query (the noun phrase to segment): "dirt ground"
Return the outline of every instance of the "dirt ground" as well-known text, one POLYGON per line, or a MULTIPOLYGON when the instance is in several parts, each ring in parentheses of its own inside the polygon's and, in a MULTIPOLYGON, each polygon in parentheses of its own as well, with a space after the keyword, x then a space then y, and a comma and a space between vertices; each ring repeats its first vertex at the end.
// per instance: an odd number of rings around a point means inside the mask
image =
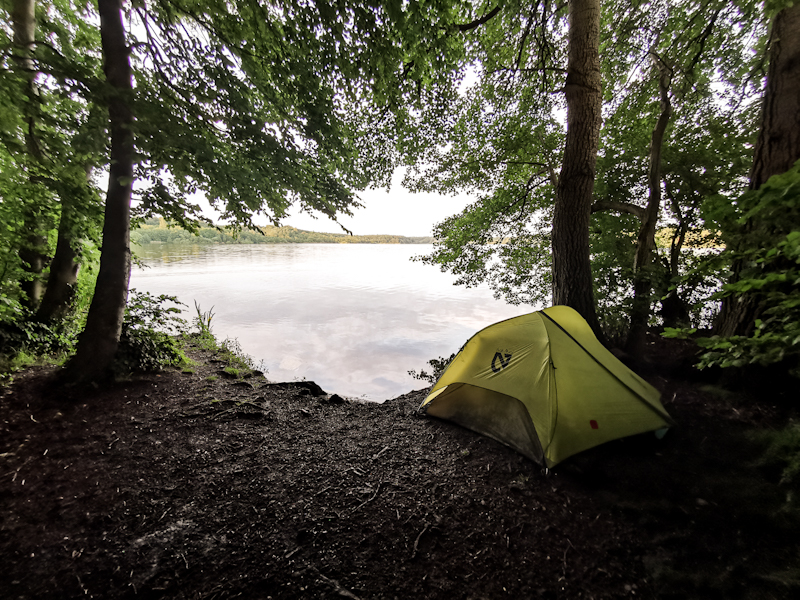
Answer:
POLYGON ((663 392, 664 405, 680 425, 659 443, 651 435, 611 443, 567 460, 549 473, 499 443, 417 412, 424 389, 378 405, 353 402, 325 394, 312 383, 269 384, 263 377, 228 378, 215 356, 193 349, 194 373, 174 371, 142 376, 110 387, 82 393, 57 387, 48 369, 28 370, 0 392, 0 597, 33 599, 422 598, 796 598, 800 585, 800 526, 776 475, 754 467, 755 449, 745 434, 755 427, 777 426, 791 416, 783 405, 732 397, 683 378, 674 369, 681 348, 669 347, 645 376, 663 392))

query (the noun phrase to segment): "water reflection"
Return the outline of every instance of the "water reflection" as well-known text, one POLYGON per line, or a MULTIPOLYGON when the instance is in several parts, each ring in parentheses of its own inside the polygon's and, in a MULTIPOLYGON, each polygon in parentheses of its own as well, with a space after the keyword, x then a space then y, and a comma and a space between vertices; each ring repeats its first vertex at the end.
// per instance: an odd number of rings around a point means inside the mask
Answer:
POLYGON ((495 300, 487 288, 466 289, 452 285, 453 278, 432 267, 409 261, 410 257, 430 251, 427 245, 293 244, 225 246, 176 246, 151 244, 136 253, 150 268, 134 268, 130 287, 158 294, 174 294, 191 307, 196 300, 203 310, 214 309, 213 329, 218 336, 237 338, 247 353, 265 362, 270 380, 280 381, 304 378, 318 382, 326 391, 380 401, 424 385, 407 374, 407 370, 424 368, 428 359, 448 355, 459 348, 473 333, 490 323, 534 310, 529 307, 511 307, 495 300))

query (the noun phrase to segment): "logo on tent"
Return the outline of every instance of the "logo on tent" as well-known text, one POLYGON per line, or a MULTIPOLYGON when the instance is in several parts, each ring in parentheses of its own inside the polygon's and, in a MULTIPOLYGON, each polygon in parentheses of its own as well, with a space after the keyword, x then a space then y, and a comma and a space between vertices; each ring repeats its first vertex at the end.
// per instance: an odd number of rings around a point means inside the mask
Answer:
POLYGON ((512 354, 503 354, 497 351, 492 359, 491 368, 493 372, 498 373, 509 365, 512 354), (498 368, 497 363, 499 359, 500 366, 498 368))

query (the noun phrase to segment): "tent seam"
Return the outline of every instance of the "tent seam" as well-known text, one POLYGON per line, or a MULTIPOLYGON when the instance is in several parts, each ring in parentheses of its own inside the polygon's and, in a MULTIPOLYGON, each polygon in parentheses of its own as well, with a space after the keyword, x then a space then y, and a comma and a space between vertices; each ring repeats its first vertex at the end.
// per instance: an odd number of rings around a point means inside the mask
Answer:
POLYGON ((639 401, 644 404, 668 423, 673 426, 677 423, 667 414, 663 413, 651 404, 638 392, 624 381, 590 352, 561 325, 543 311, 538 312, 546 317, 562 331, 586 353, 590 357, 599 365, 621 384, 632 392, 639 401))
POLYGON ((549 468, 547 454, 554 440, 557 427, 559 412, 559 399, 557 385, 557 380, 555 374, 556 368, 552 359, 552 346, 548 337, 548 360, 550 372, 553 383, 555 411, 555 417, 549 436, 550 438, 547 447, 543 452, 543 460, 545 468, 549 468))

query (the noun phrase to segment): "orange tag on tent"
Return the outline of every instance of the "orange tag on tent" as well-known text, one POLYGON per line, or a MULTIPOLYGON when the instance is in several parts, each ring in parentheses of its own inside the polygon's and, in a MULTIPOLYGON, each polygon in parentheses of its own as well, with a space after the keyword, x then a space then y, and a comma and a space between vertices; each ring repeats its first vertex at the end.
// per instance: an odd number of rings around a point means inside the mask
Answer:
POLYGON ((596 420, 590 420, 590 425, 592 429, 599 429, 599 426, 596 420))

